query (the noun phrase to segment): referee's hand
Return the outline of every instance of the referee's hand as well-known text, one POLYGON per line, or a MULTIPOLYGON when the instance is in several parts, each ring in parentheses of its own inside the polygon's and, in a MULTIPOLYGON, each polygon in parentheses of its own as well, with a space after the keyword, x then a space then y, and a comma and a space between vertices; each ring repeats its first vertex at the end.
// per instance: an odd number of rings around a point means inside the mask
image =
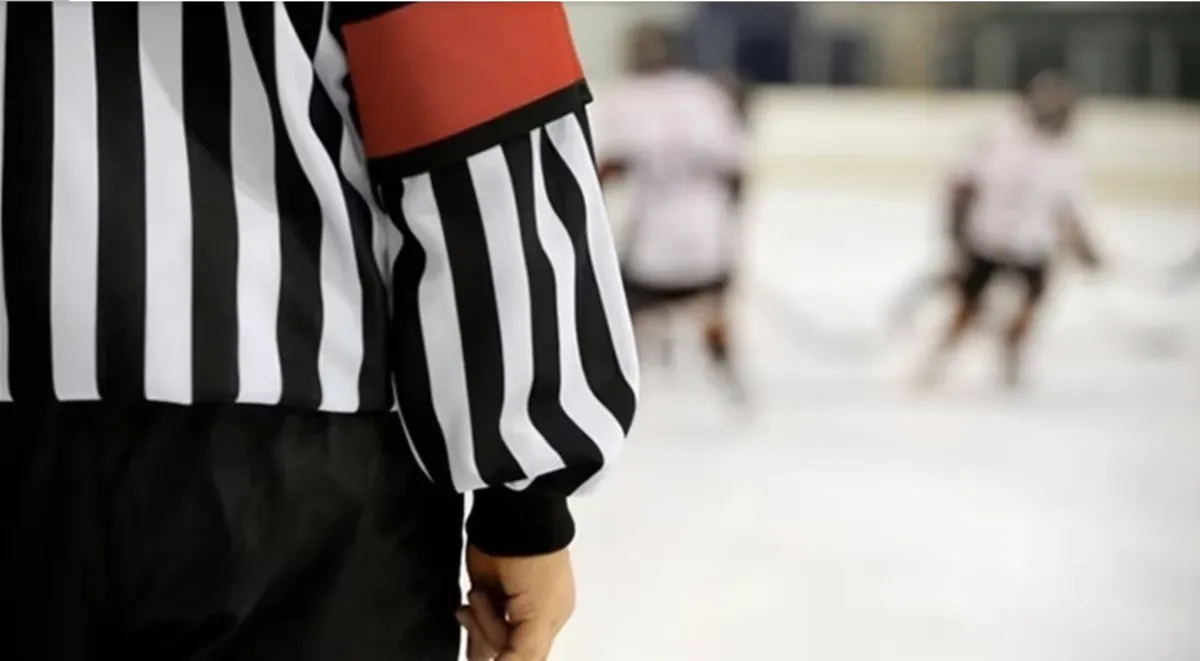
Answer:
POLYGON ((575 604, 575 587, 569 554, 566 549, 550 554, 528 557, 496 557, 485 554, 475 547, 468 547, 466 557, 467 570, 472 584, 467 606, 459 610, 458 619, 468 631, 468 661, 547 661, 554 640, 572 614, 575 604))

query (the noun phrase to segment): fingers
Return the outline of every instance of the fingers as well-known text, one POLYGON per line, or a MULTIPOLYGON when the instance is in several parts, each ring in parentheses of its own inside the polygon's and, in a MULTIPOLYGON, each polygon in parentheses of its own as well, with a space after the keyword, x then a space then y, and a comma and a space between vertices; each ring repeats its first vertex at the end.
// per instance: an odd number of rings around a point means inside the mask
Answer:
POLYGON ((501 606, 484 591, 476 589, 471 591, 468 595, 468 607, 488 643, 496 650, 503 650, 509 645, 510 627, 504 616, 501 606))
POLYGON ((509 644, 509 628, 502 614, 493 601, 487 594, 479 590, 473 590, 468 595, 468 606, 459 609, 456 614, 458 621, 468 631, 467 656, 468 661, 493 661, 509 644))
POLYGON ((509 642, 509 648, 499 656, 498 661, 548 661, 550 649, 556 632, 547 623, 535 621, 518 624, 512 631, 509 642))
POLYGON ((492 661, 499 655, 495 648, 489 644, 483 630, 472 614, 469 608, 463 607, 456 612, 456 618, 468 633, 466 657, 468 661, 492 661))
POLYGON ((532 603, 516 600, 509 603, 509 618, 510 628, 507 646, 499 657, 497 661, 547 661, 555 639, 566 623, 572 609, 570 605, 557 608, 532 608, 532 603))
POLYGON ((500 651, 497 661, 547 661, 554 640, 569 618, 574 607, 574 583, 570 565, 569 553, 565 550, 537 556, 508 558, 489 556, 473 548, 468 548, 467 559, 468 570, 475 588, 468 597, 468 610, 480 636, 491 642, 490 647, 500 651))

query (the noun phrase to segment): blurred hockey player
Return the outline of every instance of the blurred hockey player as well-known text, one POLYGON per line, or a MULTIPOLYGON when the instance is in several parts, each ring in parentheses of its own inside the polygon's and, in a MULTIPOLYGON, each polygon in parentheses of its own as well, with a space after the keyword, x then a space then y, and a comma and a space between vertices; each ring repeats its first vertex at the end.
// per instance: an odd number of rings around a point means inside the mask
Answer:
MULTIPOLYGON (((655 331, 662 331, 676 314, 700 316, 706 353, 730 393, 739 398, 745 395, 731 365, 728 293, 738 251, 738 214, 742 197, 745 94, 736 80, 689 71, 678 64, 669 34, 655 25, 642 25, 633 31, 629 65, 632 75, 603 99, 597 133, 597 150, 603 184, 623 177, 631 188, 632 205, 621 243, 622 269, 635 330, 643 345, 655 331)), ((671 346, 668 334, 659 337, 663 359, 669 361, 671 346)))
POLYGON ((1044 295, 1053 257, 1064 243, 1091 269, 1100 263, 1080 219, 1084 175, 1069 138, 1076 97, 1070 82, 1053 71, 1040 73, 1024 91, 1018 109, 982 137, 955 172, 950 198, 950 233, 959 263, 952 269, 958 301, 952 321, 924 370, 922 381, 927 385, 939 379, 944 362, 976 320, 983 295, 996 276, 1015 276, 1023 285, 1024 295, 1019 311, 1004 330, 1003 360, 1005 384, 1015 387, 1020 381, 1023 349, 1044 295))

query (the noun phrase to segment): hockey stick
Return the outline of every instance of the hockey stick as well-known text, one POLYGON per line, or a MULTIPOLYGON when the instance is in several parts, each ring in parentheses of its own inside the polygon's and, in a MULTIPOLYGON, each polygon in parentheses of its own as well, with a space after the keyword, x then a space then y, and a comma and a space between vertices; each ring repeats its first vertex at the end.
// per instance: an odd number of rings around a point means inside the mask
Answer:
POLYGON ((1105 272, 1116 279, 1103 283, 1106 290, 1101 296, 1097 319, 1102 327, 1112 329, 1114 339, 1142 358, 1171 359, 1180 357, 1187 349, 1187 324, 1174 314, 1154 315, 1164 317, 1153 322, 1144 311, 1144 302, 1159 298, 1158 305, 1170 310, 1171 299, 1181 292, 1177 286, 1177 270, 1165 271, 1157 269, 1132 268, 1127 265, 1105 272), (1125 301, 1110 288, 1117 284, 1133 284, 1133 288, 1125 286, 1125 301))
POLYGON ((823 356, 846 360, 859 361, 869 360, 880 352, 881 346, 870 332, 858 332, 847 329, 836 330, 820 322, 779 289, 761 280, 756 280, 745 287, 746 299, 776 326, 781 328, 798 344, 807 349, 814 349, 823 356))

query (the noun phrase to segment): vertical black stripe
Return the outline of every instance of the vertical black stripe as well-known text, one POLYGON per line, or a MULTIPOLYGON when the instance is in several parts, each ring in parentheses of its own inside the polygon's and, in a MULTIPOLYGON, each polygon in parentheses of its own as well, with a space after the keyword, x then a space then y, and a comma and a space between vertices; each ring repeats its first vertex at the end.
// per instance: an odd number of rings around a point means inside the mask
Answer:
POLYGON ((531 297, 531 316, 534 374, 528 409, 531 421, 568 466, 576 466, 577 470, 561 474, 561 478, 582 481, 591 474, 579 477, 579 469, 590 467, 597 469, 603 464, 603 457, 596 445, 562 409, 560 397, 562 382, 560 356, 560 330, 557 318, 557 293, 553 267, 538 237, 534 190, 533 147, 531 136, 504 143, 503 149, 513 181, 522 243, 524 250, 531 297))
POLYGON ((104 399, 131 399, 144 397, 144 379, 146 299, 145 294, 146 243, 146 167, 139 57, 138 4, 96 5, 93 11, 96 61, 98 148, 98 189, 97 366, 99 394, 104 399))
POLYGON ((354 129, 360 137, 363 133, 355 94, 353 89, 351 77, 348 74, 343 77, 342 84, 346 91, 349 97, 349 113, 354 126, 354 129))
POLYGON ((398 182, 383 189, 388 197, 385 202, 403 239, 403 245, 393 264, 393 279, 392 372, 401 415, 413 446, 433 481, 438 484, 449 485, 451 480, 446 440, 434 408, 430 382, 429 357, 424 343, 419 300, 419 287, 427 265, 427 254, 408 226, 402 210, 403 185, 398 182))
POLYGON ((272 4, 240 3, 252 51, 268 97, 275 140, 276 189, 280 221, 281 283, 277 333, 282 373, 282 403, 309 408, 319 407, 323 399, 318 366, 320 343, 323 330, 323 302, 321 297, 320 256, 323 225, 319 201, 296 156, 282 115, 275 68, 278 50, 274 37, 275 8, 272 4))
POLYGON ((489 483, 517 481, 527 477, 505 444, 499 425, 504 399, 504 361, 499 318, 489 253, 477 196, 467 163, 463 162, 440 170, 431 176, 434 196, 442 222, 442 229, 449 261, 459 325, 475 459, 480 471, 489 483))
POLYGON ((361 408, 368 410, 383 410, 391 407, 392 393, 389 383, 389 367, 386 346, 386 335, 389 322, 387 315, 388 308, 386 287, 376 264, 373 247, 375 229, 372 225, 372 217, 366 203, 357 192, 344 183, 351 213, 350 218, 357 266, 362 289, 363 359, 359 380, 360 400, 361 408))
POLYGON ((367 203, 346 178, 341 167, 341 152, 345 135, 342 119, 323 85, 314 75, 314 85, 310 100, 309 113, 310 120, 325 150, 338 172, 340 188, 346 203, 358 277, 362 287, 362 330, 363 352, 359 381, 360 408, 368 410, 381 410, 390 408, 390 392, 385 351, 387 298, 382 278, 375 261, 372 239, 372 217, 367 203))
POLYGON ((2 202, 5 287, 10 328, 10 384, 14 402, 53 399, 50 294, 53 120, 55 95, 53 73, 53 23, 51 3, 12 3, 8 3, 5 68, 3 171, 3 198, 2 202))
POLYGON ((586 142, 593 165, 597 162, 593 136, 590 125, 590 119, 585 106, 576 111, 574 115, 578 121, 586 142))
POLYGON ((322 22, 328 3, 306 2, 285 2, 284 7, 292 27, 295 31, 304 51, 310 60, 314 58, 323 26, 322 22))
MULTIPOLYGON (((413 4, 409 2, 372 2, 368 3, 358 2, 338 2, 328 3, 329 13, 327 19, 330 30, 336 40, 341 51, 346 52, 346 45, 343 29, 347 24, 364 20, 413 4)), ((340 82, 349 95, 349 114, 355 131, 361 136, 362 130, 356 100, 352 85, 351 77, 348 72, 340 82)))
POLYGON ((583 369, 588 383, 597 398, 614 416, 626 432, 630 430, 636 406, 636 396, 630 384, 626 381, 617 356, 590 254, 586 204, 583 193, 568 166, 553 146, 548 136, 544 132, 540 143, 545 185, 550 203, 563 223, 572 243, 575 257, 576 309, 575 321, 583 369))
POLYGON ((192 360, 194 395, 197 400, 235 398, 239 390, 237 294, 238 234, 235 197, 231 173, 231 90, 229 48, 224 7, 219 4, 184 3, 183 8, 182 58, 183 62, 184 118, 187 129, 187 148, 193 224, 193 345, 192 360))

